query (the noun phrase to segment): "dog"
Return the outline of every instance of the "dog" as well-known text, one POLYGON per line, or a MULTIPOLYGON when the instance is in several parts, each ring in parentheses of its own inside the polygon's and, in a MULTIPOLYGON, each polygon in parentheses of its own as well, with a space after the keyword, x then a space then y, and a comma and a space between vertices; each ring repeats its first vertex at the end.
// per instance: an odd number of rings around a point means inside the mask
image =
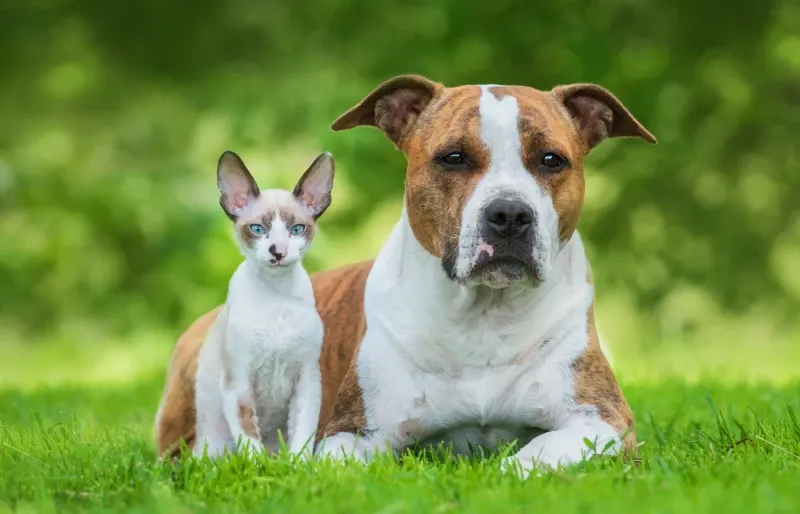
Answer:
POLYGON ((323 324, 316 310, 311 281, 302 264, 302 258, 311 245, 317 232, 317 221, 330 204, 335 164, 330 153, 322 153, 302 175, 293 191, 279 189, 261 190, 241 159, 234 152, 224 152, 218 161, 217 176, 221 206, 233 224, 234 239, 245 259, 234 272, 229 284, 226 303, 200 353, 196 383, 197 441, 193 449, 196 456, 208 455, 213 458, 236 449, 238 444, 250 445, 250 452, 277 451, 280 447, 280 435, 286 436, 289 452, 303 455, 313 444, 321 400, 321 380, 318 362, 323 338, 323 324))
MULTIPOLYGON (((504 459, 503 466, 528 475, 534 468, 574 464, 597 453, 633 454, 636 444, 633 415, 599 344, 594 320, 592 275, 577 228, 584 197, 583 159, 606 138, 632 137, 656 144, 656 139, 609 90, 595 84, 570 84, 543 91, 524 86, 474 85, 450 87, 418 75, 401 75, 383 83, 332 123, 335 132, 366 125, 380 129, 407 158, 405 201, 400 217, 376 259, 316 274, 311 278, 325 333, 320 361, 323 389, 316 450, 317 454, 366 460, 378 452, 445 444, 457 455, 478 449, 495 450, 511 441, 518 449, 504 459)), ((157 437, 159 451, 173 456, 181 440, 193 440, 192 386, 197 354, 207 329, 219 312, 219 307, 198 319, 178 340, 169 371, 157 437)))

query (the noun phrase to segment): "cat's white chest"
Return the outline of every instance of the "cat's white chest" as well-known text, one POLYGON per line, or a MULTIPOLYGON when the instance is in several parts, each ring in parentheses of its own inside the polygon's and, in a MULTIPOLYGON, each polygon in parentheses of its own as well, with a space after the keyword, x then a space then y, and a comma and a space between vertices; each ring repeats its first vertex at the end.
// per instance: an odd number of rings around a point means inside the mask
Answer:
POLYGON ((260 303, 232 306, 229 326, 235 334, 236 338, 246 342, 252 357, 257 360, 262 360, 276 353, 284 353, 303 352, 321 344, 322 326, 319 316, 314 306, 291 301, 286 301, 280 304, 260 303))
POLYGON ((278 448, 278 431, 285 437, 290 430, 289 416, 292 403, 304 400, 297 398, 303 377, 311 368, 318 369, 318 360, 323 338, 323 325, 316 308, 310 282, 307 275, 298 273, 291 282, 286 281, 281 288, 265 287, 263 283, 235 274, 229 287, 227 328, 225 345, 228 359, 237 362, 233 367, 246 374, 253 397, 262 441, 268 448, 278 448))
POLYGON ((306 274, 295 279, 290 290, 277 291, 247 277, 243 270, 237 270, 230 283, 227 303, 229 308, 229 332, 238 342, 237 346, 247 346, 252 358, 258 361, 278 354, 291 353, 303 354, 320 346, 322 339, 322 323, 316 308, 310 282, 306 274))

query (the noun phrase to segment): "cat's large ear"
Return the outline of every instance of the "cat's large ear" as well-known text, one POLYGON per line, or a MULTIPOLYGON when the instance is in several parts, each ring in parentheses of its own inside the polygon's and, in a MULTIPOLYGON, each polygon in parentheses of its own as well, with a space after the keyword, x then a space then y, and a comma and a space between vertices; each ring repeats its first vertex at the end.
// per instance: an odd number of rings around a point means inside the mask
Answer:
POLYGON ((235 221, 248 204, 258 198, 260 192, 256 182, 239 156, 230 151, 225 151, 219 159, 217 170, 217 184, 221 194, 220 205, 230 219, 235 221))
POLYGON ((335 168, 334 157, 328 152, 324 152, 318 156, 302 176, 295 187, 293 193, 300 203, 314 219, 319 218, 329 206, 331 202, 331 193, 333 186, 335 168))

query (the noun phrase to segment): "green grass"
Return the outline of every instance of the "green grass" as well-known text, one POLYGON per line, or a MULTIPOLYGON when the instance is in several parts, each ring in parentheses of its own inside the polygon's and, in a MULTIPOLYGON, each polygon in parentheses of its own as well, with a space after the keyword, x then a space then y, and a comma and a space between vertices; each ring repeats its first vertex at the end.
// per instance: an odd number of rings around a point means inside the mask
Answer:
POLYGON ((294 464, 289 457, 251 461, 237 457, 216 465, 206 461, 187 461, 174 465, 156 464, 151 434, 153 414, 163 385, 160 375, 131 385, 66 387, 0 391, 0 512, 130 511, 149 512, 212 511, 231 512, 475 512, 492 511, 515 512, 800 512, 800 386, 722 386, 711 383, 689 386, 677 381, 624 387, 637 416, 639 437, 645 442, 637 465, 610 458, 523 481, 500 472, 497 460, 429 463, 411 458, 383 459, 366 467, 323 462, 294 464))

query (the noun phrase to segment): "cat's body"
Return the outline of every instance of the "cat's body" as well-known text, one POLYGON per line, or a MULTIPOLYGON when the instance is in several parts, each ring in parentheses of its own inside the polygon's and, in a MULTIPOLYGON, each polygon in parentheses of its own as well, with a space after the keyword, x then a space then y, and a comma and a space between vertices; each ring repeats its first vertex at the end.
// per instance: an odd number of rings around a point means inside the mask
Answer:
POLYGON ((236 240, 246 258, 230 279, 226 304, 209 332, 199 356, 196 385, 197 436, 193 451, 197 455, 217 456, 244 443, 253 451, 279 451, 282 440, 292 453, 311 452, 318 420, 321 394, 319 356, 323 338, 323 326, 316 307, 310 278, 302 266, 302 257, 314 236, 316 220, 329 203, 334 163, 328 154, 323 154, 304 175, 294 192, 275 190, 260 192, 241 161, 231 153, 220 160, 220 178, 221 204, 233 221, 236 240))

